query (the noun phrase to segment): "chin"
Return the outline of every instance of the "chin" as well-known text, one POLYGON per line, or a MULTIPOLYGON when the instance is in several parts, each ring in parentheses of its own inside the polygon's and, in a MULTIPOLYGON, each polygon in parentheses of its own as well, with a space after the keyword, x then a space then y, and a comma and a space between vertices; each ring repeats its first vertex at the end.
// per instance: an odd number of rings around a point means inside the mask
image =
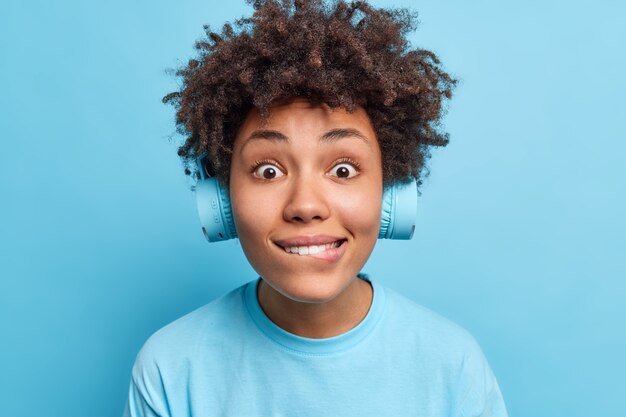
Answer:
POLYGON ((295 280, 290 279, 286 283, 279 280, 264 279, 268 285, 283 296, 295 302, 314 304, 322 304, 331 301, 341 294, 356 278, 356 274, 349 278, 337 279, 329 276, 301 275, 295 280))

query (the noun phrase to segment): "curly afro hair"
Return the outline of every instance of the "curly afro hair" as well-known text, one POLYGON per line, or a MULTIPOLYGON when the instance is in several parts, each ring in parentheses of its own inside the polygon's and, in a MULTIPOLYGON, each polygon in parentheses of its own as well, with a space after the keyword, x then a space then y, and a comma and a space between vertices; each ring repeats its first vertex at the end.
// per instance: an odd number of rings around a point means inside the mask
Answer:
POLYGON ((324 103, 332 108, 342 107, 352 112, 358 106, 364 107, 372 122, 381 147, 384 185, 415 179, 421 185, 421 176, 431 146, 446 146, 449 136, 439 130, 445 99, 450 97, 456 81, 443 70, 435 54, 427 50, 409 48, 406 34, 416 28, 416 16, 405 9, 377 9, 362 1, 347 3, 341 0, 330 3, 324 0, 246 0, 254 6, 254 15, 224 25, 221 33, 212 32, 205 24, 206 36, 195 43, 199 55, 175 73, 182 78, 182 88, 165 96, 162 102, 173 104, 176 109, 177 131, 187 138, 178 151, 185 164, 185 173, 197 175, 195 161, 198 156, 208 154, 207 170, 228 185, 233 143, 239 128, 250 110, 256 106, 262 118, 267 118, 273 103, 286 102, 296 97, 304 97, 316 104, 324 103))

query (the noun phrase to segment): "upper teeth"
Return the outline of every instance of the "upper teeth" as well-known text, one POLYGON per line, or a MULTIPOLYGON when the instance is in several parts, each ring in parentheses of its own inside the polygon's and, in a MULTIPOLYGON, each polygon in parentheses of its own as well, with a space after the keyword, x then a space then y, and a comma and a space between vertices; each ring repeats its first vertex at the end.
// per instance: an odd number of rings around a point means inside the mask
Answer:
POLYGON ((330 248, 335 248, 339 246, 341 242, 336 240, 335 242, 319 245, 304 246, 300 246, 284 247, 286 252, 291 253, 302 255, 317 254, 326 250, 330 248))

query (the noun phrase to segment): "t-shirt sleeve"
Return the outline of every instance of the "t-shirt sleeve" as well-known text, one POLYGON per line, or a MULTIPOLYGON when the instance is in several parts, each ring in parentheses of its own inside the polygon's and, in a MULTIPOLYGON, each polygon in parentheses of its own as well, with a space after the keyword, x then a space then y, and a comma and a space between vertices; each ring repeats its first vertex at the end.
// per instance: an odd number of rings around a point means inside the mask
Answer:
POLYGON ((508 417, 506 407, 497 381, 489 365, 480 348, 476 343, 473 348, 465 359, 463 365, 464 393, 460 406, 459 417, 508 417))
POLYGON ((149 353, 145 345, 138 355, 133 367, 128 396, 123 416, 126 417, 169 417, 170 415, 167 399, 160 371, 158 366, 149 353))

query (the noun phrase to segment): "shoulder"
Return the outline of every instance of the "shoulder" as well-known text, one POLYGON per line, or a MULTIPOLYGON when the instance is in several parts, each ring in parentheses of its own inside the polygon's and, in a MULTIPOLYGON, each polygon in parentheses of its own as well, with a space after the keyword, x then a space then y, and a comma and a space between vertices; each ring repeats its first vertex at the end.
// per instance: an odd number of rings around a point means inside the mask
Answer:
POLYGON ((385 288, 388 312, 386 325, 394 335, 388 334, 387 337, 397 337, 402 345, 402 349, 408 352, 410 357, 419 357, 422 370, 433 375, 440 375, 442 379, 448 381, 446 385, 455 391, 457 400, 455 415, 468 416, 476 416, 489 415, 503 417, 507 415, 499 387, 486 358, 474 337, 464 328, 423 306, 390 289, 385 288))
POLYGON ((396 331, 419 344, 425 348, 429 347, 438 351, 453 354, 477 354, 480 349, 475 339, 469 332, 459 325, 435 312, 388 288, 384 288, 386 301, 386 326, 392 331, 396 331))
POLYGON ((159 415, 170 415, 168 396, 179 398, 184 391, 193 367, 205 363, 218 363, 224 350, 230 348, 225 340, 231 335, 240 334, 245 322, 245 310, 242 297, 244 285, 170 323, 157 331, 148 338, 137 355, 132 370, 130 395, 128 404, 134 415, 143 409, 153 410, 159 415))
POLYGON ((453 380, 462 383, 472 384, 474 380, 483 379, 489 368, 481 349, 475 339, 467 330, 450 320, 390 289, 385 289, 387 306, 383 329, 386 340, 394 340, 394 349, 403 353, 403 358, 416 361, 424 371, 430 374, 447 375, 453 380))
POLYGON ((181 317, 158 330, 148 338, 138 353, 135 363, 135 368, 143 368, 157 365, 158 367, 179 366, 186 360, 193 356, 200 346, 205 347, 212 344, 219 344, 222 337, 229 332, 236 331, 238 324, 244 312, 242 296, 244 285, 213 301, 181 317))

